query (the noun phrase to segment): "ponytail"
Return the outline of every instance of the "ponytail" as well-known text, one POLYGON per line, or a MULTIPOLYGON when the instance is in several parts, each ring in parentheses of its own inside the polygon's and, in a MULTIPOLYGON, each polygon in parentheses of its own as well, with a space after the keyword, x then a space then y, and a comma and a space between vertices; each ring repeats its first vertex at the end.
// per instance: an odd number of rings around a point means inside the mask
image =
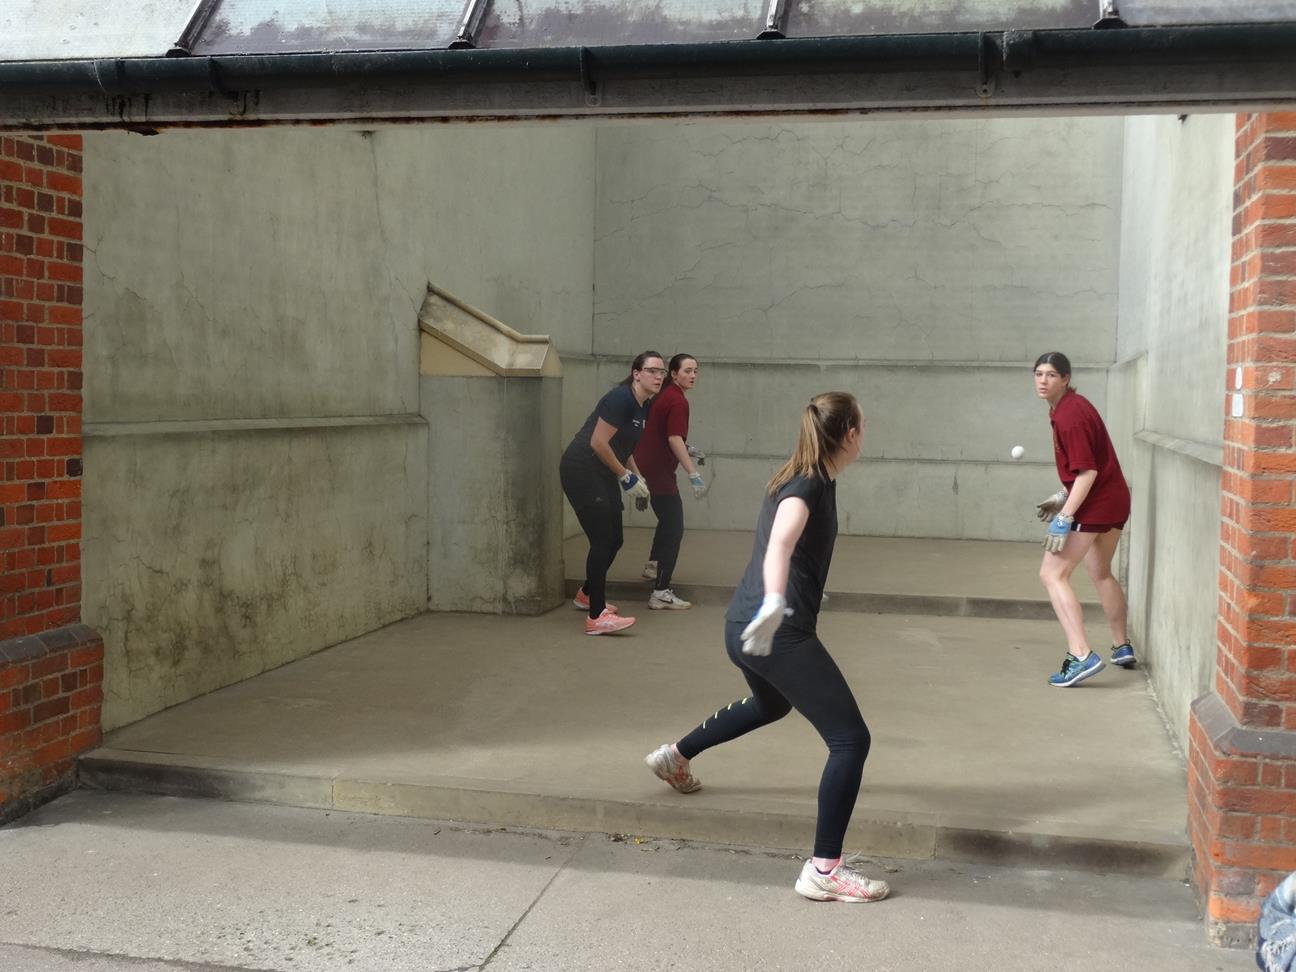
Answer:
POLYGON ((767 486, 768 494, 773 495, 796 476, 828 478, 826 464, 829 458, 844 447, 849 430, 860 428, 863 418, 859 405, 854 396, 844 392, 829 392, 815 396, 802 412, 798 441, 792 456, 774 473, 767 486))

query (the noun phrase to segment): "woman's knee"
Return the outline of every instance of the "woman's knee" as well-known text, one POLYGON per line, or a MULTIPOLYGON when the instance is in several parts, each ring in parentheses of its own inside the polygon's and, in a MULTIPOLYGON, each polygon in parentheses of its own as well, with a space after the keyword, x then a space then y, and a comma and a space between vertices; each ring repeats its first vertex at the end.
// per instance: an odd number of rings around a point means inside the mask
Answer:
POLYGON ((829 743, 830 751, 836 754, 854 756, 862 763, 867 756, 871 747, 871 734, 866 724, 861 719, 859 722, 835 734, 829 743))
POLYGON ((791 703, 782 698, 762 698, 758 696, 753 696, 752 700, 755 705, 760 716, 767 724, 780 720, 790 713, 792 708, 791 703))
POLYGON ((1103 564, 1095 565, 1086 563, 1086 569, 1091 581, 1095 584, 1103 583, 1113 578, 1112 572, 1110 568, 1110 564, 1103 564))
POLYGON ((1046 558, 1039 569, 1039 579, 1045 588, 1050 588, 1068 583, 1071 572, 1069 565, 1059 557, 1050 559, 1046 558), (1051 561, 1056 559, 1056 563, 1051 561))

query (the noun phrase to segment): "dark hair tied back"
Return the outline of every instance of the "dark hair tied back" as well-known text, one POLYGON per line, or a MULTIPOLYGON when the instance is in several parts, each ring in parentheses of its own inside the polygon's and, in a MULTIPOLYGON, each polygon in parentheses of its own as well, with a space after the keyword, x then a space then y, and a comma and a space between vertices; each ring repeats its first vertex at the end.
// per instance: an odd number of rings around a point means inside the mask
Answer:
MULTIPOLYGON (((1072 366, 1070 360, 1063 352, 1051 351, 1043 354, 1037 358, 1033 367, 1033 371, 1046 364, 1054 368, 1061 377, 1069 378, 1072 373, 1072 366)), ((1069 391, 1075 391, 1077 387, 1072 383, 1068 382, 1069 391)))
POLYGON ((642 370, 647 360, 651 358, 655 358, 662 359, 662 355, 656 351, 650 350, 646 350, 635 357, 631 365, 629 373, 626 378, 621 381, 619 385, 628 386, 633 385, 634 371, 642 370))

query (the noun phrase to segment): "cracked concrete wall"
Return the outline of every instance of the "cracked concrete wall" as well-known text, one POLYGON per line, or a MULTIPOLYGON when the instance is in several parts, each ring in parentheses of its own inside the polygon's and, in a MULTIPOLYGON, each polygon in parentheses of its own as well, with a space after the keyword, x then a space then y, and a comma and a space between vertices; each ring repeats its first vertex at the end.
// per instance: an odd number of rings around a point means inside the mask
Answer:
POLYGON ((1128 477, 1134 484, 1134 505, 1127 537, 1131 634, 1141 643, 1141 657, 1170 723, 1186 752, 1188 704, 1210 687, 1215 672, 1220 496, 1232 226, 1235 115, 1130 118, 1126 120, 1118 343, 1119 364, 1111 370, 1109 422, 1128 477))
POLYGON ((709 466, 717 481, 707 501, 685 507, 690 527, 750 529, 765 478, 792 447, 799 411, 812 393, 834 387, 856 392, 869 415, 864 467, 844 482, 842 529, 847 533, 1017 540, 1037 537, 1032 505, 1056 488, 1048 420, 1031 387, 1029 368, 1040 351, 1064 349, 1098 408, 1105 408, 1105 369, 1115 358, 1122 121, 1116 117, 662 125, 599 129, 592 396, 564 410, 567 435, 638 350, 687 351, 700 357, 702 377, 692 396, 692 439, 715 457, 709 466), (1007 453, 1014 444, 1026 446, 1026 460, 1014 463, 1007 453))
MULTIPOLYGON (((554 334, 557 345, 589 351, 592 310, 593 133, 551 126, 170 132, 148 139, 119 132, 86 135, 85 463, 83 617, 106 636, 105 726, 110 728, 427 608, 428 599, 428 426, 417 414, 441 415, 452 402, 419 399, 417 313, 429 279, 522 331, 554 334)), ((460 418, 483 437, 505 434, 484 415, 460 418)), ((434 482, 447 504, 463 492, 434 482)))

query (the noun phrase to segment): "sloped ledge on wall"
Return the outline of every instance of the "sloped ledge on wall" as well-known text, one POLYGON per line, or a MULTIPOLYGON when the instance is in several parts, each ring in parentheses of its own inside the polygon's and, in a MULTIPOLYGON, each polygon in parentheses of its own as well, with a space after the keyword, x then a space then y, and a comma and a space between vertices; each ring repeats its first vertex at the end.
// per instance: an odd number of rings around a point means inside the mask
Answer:
POLYGON ((426 296, 419 313, 420 334, 420 373, 429 376, 528 377, 562 377, 561 362, 547 335, 522 334, 489 315, 429 283, 426 296))

